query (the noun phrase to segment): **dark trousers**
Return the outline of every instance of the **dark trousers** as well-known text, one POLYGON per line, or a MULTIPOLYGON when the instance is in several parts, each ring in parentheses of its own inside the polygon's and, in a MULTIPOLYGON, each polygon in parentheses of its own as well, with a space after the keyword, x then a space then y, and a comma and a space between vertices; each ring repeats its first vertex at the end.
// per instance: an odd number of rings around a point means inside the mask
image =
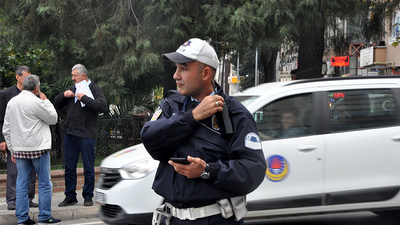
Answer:
MULTIPOLYGON (((7 175, 6 196, 6 203, 9 205, 15 205, 16 203, 16 182, 18 173, 16 164, 11 160, 11 154, 9 150, 7 148, 7 175)), ((31 203, 35 195, 36 170, 32 169, 30 176, 30 182, 28 188, 28 196, 31 203)))
POLYGON ((65 184, 66 188, 65 193, 66 197, 73 199, 76 199, 76 195, 77 175, 76 171, 77 165, 79 158, 79 154, 81 154, 83 164, 84 168, 84 185, 82 195, 85 198, 93 198, 94 194, 93 194, 95 182, 94 162, 95 162, 94 152, 95 148, 95 140, 91 139, 83 138, 67 134, 66 134, 64 142, 65 142, 65 184))
POLYGON ((243 225, 243 219, 242 219, 239 221, 235 221, 234 217, 231 217, 227 219, 224 218, 220 215, 214 215, 216 216, 212 216, 200 219, 194 220, 181 220, 177 218, 172 217, 170 223, 172 225, 243 225))

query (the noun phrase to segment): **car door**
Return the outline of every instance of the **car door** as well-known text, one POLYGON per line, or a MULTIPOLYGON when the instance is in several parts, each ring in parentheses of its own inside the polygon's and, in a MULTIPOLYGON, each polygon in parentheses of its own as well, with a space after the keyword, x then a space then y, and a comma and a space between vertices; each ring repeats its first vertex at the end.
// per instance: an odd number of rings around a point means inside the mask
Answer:
POLYGON ((314 134, 317 122, 314 117, 314 98, 312 93, 306 93, 279 98, 261 107, 254 114, 258 130, 262 141, 264 154, 267 162, 267 169, 264 182, 255 191, 248 195, 248 210, 261 210, 321 205, 323 174, 323 140, 314 134), (288 132, 284 131, 284 124, 294 117, 295 119, 293 128, 288 128, 288 132))
POLYGON ((392 198, 400 189, 400 140, 399 109, 394 95, 391 89, 382 89, 366 88, 367 89, 331 90, 325 93, 326 105, 330 115, 330 133, 326 135, 326 201, 323 203, 328 205, 383 201, 392 198))

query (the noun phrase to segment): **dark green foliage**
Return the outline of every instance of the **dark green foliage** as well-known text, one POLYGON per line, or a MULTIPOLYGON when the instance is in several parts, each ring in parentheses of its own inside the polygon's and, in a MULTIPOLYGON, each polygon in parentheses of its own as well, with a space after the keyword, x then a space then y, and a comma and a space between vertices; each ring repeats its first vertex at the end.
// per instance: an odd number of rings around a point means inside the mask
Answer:
MULTIPOLYGON (((43 49, 51 56, 44 60, 47 64, 44 70, 35 70, 36 63, 26 57, 18 62, 32 68, 32 72, 38 73, 41 77, 47 91, 54 92, 48 89, 51 87, 60 92, 60 83, 71 79, 70 71, 73 65, 80 63, 87 67, 89 78, 98 83, 105 93, 107 100, 111 104, 128 97, 150 92, 152 88, 162 83, 162 73, 163 69, 160 55, 151 49, 151 44, 139 19, 143 19, 143 15, 137 14, 145 6, 140 6, 135 1, 123 0, 105 1, 78 0, 66 1, 61 0, 49 1, 36 0, 28 1, 22 0, 18 1, 5 1, 3 5, 5 10, 1 13, 2 18, 6 18, 8 33, 6 43, 12 46, 18 46, 16 55, 23 55, 32 48, 37 51, 39 46, 44 46, 43 49)), ((2 77, 11 72, 10 66, 5 68, 1 72, 2 77)))
POLYGON ((125 99, 139 98, 159 86, 164 86, 164 91, 176 88, 173 76, 174 68, 172 64, 163 60, 161 54, 174 51, 185 41, 193 37, 209 40, 220 56, 243 51, 241 67, 250 69, 246 73, 254 76, 254 60, 252 56, 247 57, 245 52, 253 52, 258 49, 261 74, 260 83, 274 81, 276 55, 284 44, 288 50, 299 46, 299 69, 314 68, 312 73, 302 78, 319 77, 324 47, 328 40, 336 49, 343 52, 344 47, 354 38, 362 36, 371 41, 379 41, 382 36, 384 28, 384 19, 391 15, 399 4, 400 0, 388 1, 343 0, 334 1, 322 0, 216 0, 59 0, 2 0, 0 4, 0 46, 1 55, 0 74, 4 87, 11 85, 14 80, 14 67, 24 64, 31 67, 34 73, 41 76, 43 89, 47 91, 51 97, 62 90, 71 79, 70 70, 75 63, 83 63, 89 70, 88 76, 102 88, 110 105, 120 103, 125 99), (362 28, 345 38, 339 27, 334 25, 338 19, 360 19, 362 28), (331 41, 324 38, 328 27, 336 33, 331 41))

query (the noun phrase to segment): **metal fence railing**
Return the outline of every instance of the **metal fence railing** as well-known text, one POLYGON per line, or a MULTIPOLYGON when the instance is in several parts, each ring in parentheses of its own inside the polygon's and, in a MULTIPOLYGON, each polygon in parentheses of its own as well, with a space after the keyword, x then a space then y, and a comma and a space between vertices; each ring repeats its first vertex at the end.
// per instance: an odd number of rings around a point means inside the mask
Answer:
MULTIPOLYGON (((122 149, 142 142, 140 138, 140 131, 146 121, 146 115, 136 115, 130 118, 108 119, 99 119, 99 133, 96 141, 95 156, 97 165, 100 164, 101 160, 110 155, 122 149)), ((64 166, 64 142, 63 142, 65 134, 62 128, 63 120, 55 125, 49 126, 51 127, 52 137, 51 164, 52 169, 62 169, 64 166)), ((6 158, 0 153, 0 173, 6 173, 6 158)))

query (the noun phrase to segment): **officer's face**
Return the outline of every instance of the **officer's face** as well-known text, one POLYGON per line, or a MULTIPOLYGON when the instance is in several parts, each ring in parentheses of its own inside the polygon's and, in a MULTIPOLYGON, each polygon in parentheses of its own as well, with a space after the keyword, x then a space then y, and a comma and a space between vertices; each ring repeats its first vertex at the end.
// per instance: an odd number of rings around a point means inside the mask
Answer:
POLYGON ((202 100, 197 98, 200 95, 205 91, 204 84, 204 82, 202 78, 201 71, 199 71, 199 66, 202 65, 198 62, 188 62, 190 63, 180 64, 176 63, 177 68, 175 73, 173 77, 176 81, 178 91, 181 95, 188 96, 192 96, 192 97, 197 99, 198 100, 202 100))

